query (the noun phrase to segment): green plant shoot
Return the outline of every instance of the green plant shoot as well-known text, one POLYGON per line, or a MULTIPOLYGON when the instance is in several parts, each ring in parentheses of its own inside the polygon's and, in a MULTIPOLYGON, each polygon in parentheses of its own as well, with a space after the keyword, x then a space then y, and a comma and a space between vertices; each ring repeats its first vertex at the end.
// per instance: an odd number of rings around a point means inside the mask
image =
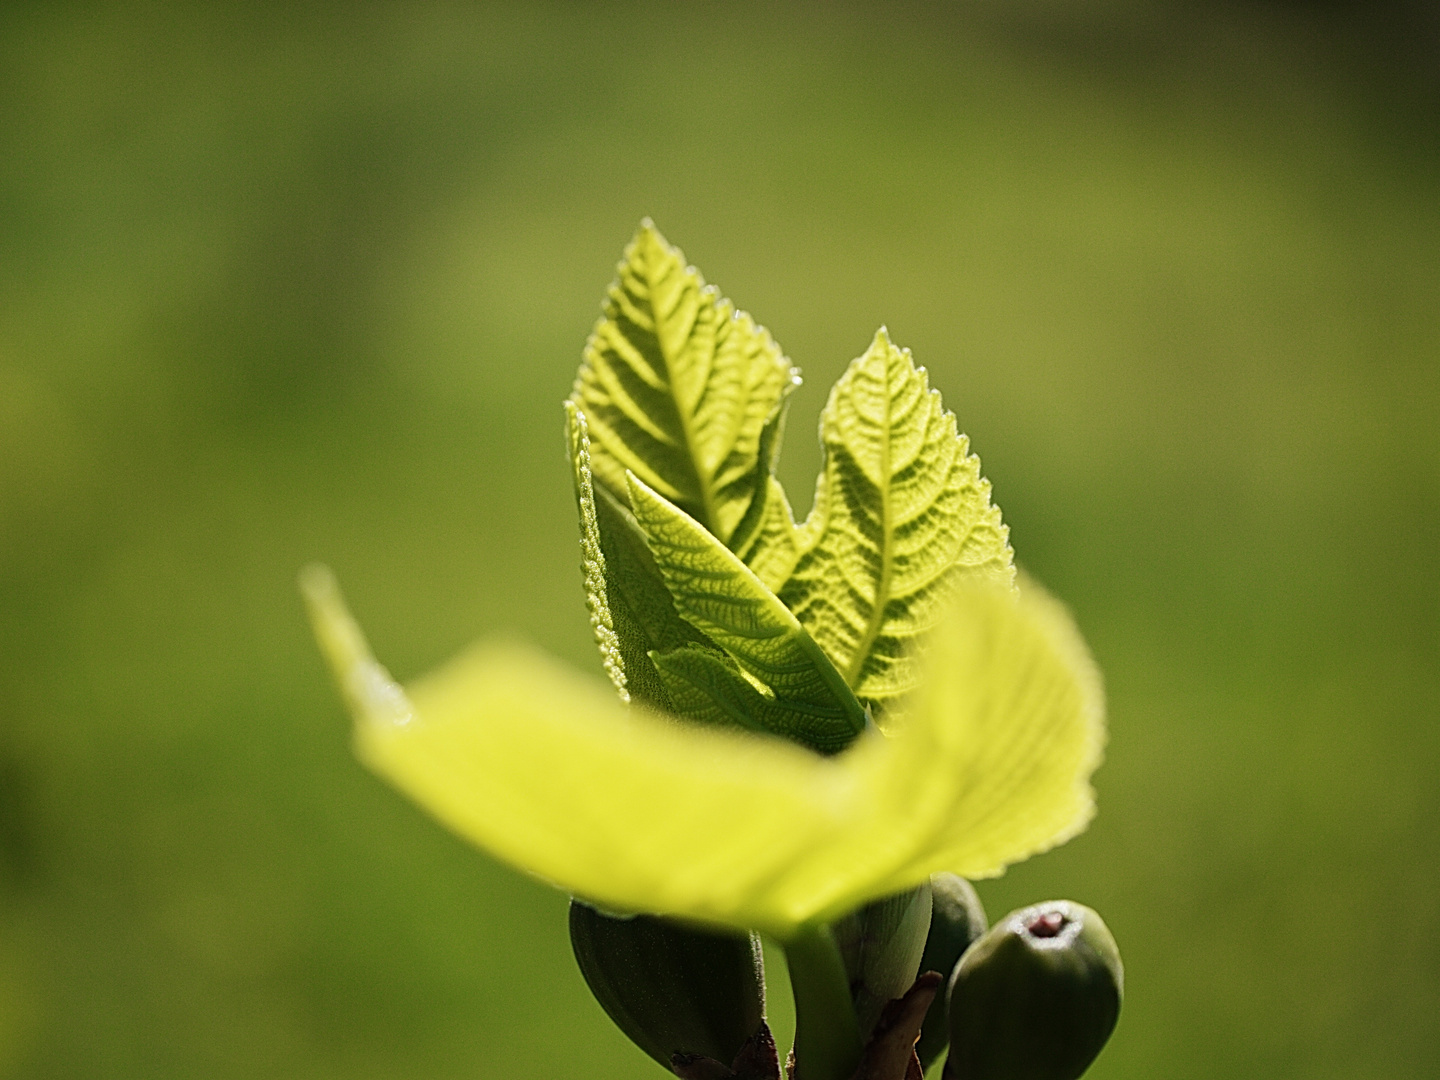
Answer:
MULTIPOLYGON (((966 439, 915 361, 881 329, 832 390, 820 424, 824 461, 811 514, 798 523, 775 472, 787 406, 799 374, 768 333, 721 295, 647 221, 625 252, 564 411, 587 607, 609 686, 520 644, 484 642, 404 689, 376 662, 327 570, 308 569, 301 579, 319 640, 353 714, 360 758, 480 848, 599 907, 772 936, 788 946, 798 994, 797 1058, 806 1080, 890 1080, 879 1045, 896 1021, 881 1004, 852 1009, 831 924, 845 917, 849 941, 865 927, 865 911, 917 912, 886 927, 911 927, 891 958, 852 948, 892 988, 914 980, 931 908, 903 900, 941 872, 981 879, 1074 836, 1094 813, 1090 776, 1099 761, 1104 731, 1099 677, 1067 613, 1033 584, 1017 581, 1007 532, 966 439)), ((760 1075, 753 1045, 727 1075, 760 1075)), ((682 1046, 672 1066, 682 1076, 703 1074, 682 1046)), ((927 982, 919 1017, 936 990, 927 982)))

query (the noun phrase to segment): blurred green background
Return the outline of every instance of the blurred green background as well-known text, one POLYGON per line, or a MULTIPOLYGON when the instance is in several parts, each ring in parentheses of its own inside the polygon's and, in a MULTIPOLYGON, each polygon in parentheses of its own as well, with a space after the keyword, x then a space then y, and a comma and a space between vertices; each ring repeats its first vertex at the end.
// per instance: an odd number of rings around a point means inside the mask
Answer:
POLYGON ((795 403, 782 473, 803 510, 819 458, 813 430, 827 387, 882 322, 926 365, 984 461, 1022 564, 1072 605, 1108 677, 1112 732, 1096 824, 1077 841, 981 887, 992 917, 1024 902, 1070 895, 1104 912, 1127 957, 1127 1010, 1093 1077, 1430 1078, 1440 1069, 1440 26, 1423 6, 992 3, 917 5, 5 5, 0 20, 0 1077, 659 1078, 590 1001, 568 953, 563 897, 496 865, 451 837, 354 763, 341 709, 307 632, 293 580, 305 560, 328 560, 396 675, 418 675, 476 636, 509 629, 598 674, 584 614, 559 406, 621 248, 646 213, 725 291, 769 326, 808 378, 795 403))

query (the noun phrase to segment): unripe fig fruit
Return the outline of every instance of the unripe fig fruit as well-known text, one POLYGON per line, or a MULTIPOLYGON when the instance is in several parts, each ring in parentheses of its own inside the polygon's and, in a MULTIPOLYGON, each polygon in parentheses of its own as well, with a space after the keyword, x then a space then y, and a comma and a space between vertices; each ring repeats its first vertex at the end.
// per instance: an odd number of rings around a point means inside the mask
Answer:
POLYGON ((952 976, 949 989, 950 1049, 945 1074, 951 1080, 1076 1080, 1094 1060, 1115 1026, 1123 995, 1123 970, 1115 941, 1095 911, 1068 901, 1050 901, 1010 913, 964 953, 952 976))
MULTIPOLYGON (((982 904, 971 883, 956 875, 944 873, 931 876, 932 906, 931 922, 918 971, 937 971, 948 981, 957 962, 969 946, 984 934, 988 925, 982 904)), ((926 1015, 916 1052, 923 1067, 927 1070, 944 1050, 948 1042, 949 1022, 945 1004, 946 994, 937 994, 926 1015)))
POLYGON ((762 1025, 764 1015, 763 964, 759 937, 698 928, 653 915, 619 916, 605 914, 579 901, 571 900, 569 923, 573 951, 589 988, 609 1016, 634 1043, 669 1070, 675 1057, 707 1057, 728 1066, 762 1025))

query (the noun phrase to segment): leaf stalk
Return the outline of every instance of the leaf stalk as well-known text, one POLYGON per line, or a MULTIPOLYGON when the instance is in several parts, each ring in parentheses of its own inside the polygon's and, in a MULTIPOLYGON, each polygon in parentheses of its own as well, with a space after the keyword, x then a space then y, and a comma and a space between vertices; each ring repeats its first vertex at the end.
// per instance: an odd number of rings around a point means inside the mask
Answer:
POLYGON ((848 976, 831 928, 824 923, 806 923, 783 943, 796 1007, 795 1055, 797 1080, 849 1080, 859 1064, 863 1048, 862 1038, 852 1001, 848 976))

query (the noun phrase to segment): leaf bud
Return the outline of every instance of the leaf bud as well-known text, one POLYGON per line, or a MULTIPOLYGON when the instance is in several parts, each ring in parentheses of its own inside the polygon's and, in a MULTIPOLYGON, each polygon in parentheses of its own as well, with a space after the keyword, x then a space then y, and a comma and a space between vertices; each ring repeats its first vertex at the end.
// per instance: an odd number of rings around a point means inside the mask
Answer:
POLYGON ((728 1067, 764 1024, 763 962, 758 936, 700 928, 653 915, 616 916, 572 899, 569 916, 571 942, 577 962, 589 988, 606 1013, 635 1044, 668 1069, 676 1068, 676 1059, 710 1058, 728 1067))
POLYGON ((1123 993, 1123 970, 1115 941, 1096 911, 1070 901, 1051 901, 1011 912, 968 950, 956 967, 949 986, 950 1050, 945 1072, 946 1080, 1076 1080, 1094 1060, 1115 1027, 1123 993))
POLYGON ((868 1037, 886 1004, 903 996, 911 987, 919 970, 931 917, 931 889, 928 883, 915 889, 872 902, 831 925, 850 982, 851 994, 862 1037, 868 1037))
MULTIPOLYGON (((982 903, 970 882, 954 874, 944 873, 931 876, 932 916, 919 971, 938 971, 947 981, 956 964, 968 947, 985 933, 988 925, 982 903)), ((943 991, 933 1000, 925 1017, 916 1052, 923 1067, 928 1069, 944 1050, 948 1042, 948 1022, 943 991)))

